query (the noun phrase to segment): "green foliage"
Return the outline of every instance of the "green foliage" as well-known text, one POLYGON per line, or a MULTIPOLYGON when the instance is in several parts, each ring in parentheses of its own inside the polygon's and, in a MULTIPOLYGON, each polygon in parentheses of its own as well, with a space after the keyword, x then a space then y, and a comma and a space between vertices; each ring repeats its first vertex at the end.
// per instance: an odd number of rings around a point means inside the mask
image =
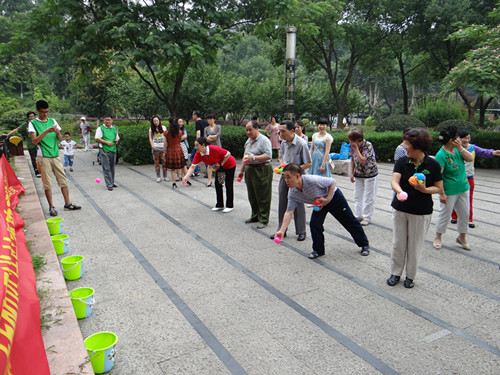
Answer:
POLYGON ((376 127, 377 121, 372 117, 370 116, 366 118, 364 124, 366 126, 372 127, 376 127))
POLYGON ((468 130, 472 132, 476 132, 478 130, 476 126, 468 121, 461 119, 449 119, 451 120, 446 120, 440 123, 433 129, 434 131, 439 132, 443 129, 449 126, 456 126, 458 130, 463 129, 468 130))
POLYGON ((148 131, 149 125, 145 124, 129 126, 119 126, 120 141, 118 150, 120 157, 126 162, 134 165, 151 164, 153 161, 149 139, 148 131))
POLYGON ((459 30, 451 35, 448 39, 454 42, 464 41, 468 42, 475 41, 474 47, 465 54, 465 59, 459 63, 451 70, 446 78, 444 90, 449 92, 454 90, 458 87, 466 85, 471 87, 476 91, 479 96, 487 96, 496 97, 500 96, 500 71, 498 63, 500 52, 500 17, 500 9, 494 9, 489 16, 496 22, 496 26, 491 27, 487 25, 473 25, 459 30))
POLYGON ((0 93, 0 116, 8 112, 16 109, 19 108, 19 102, 15 99, 4 95, 4 94, 0 93))
POLYGON ((400 137, 402 131, 409 127, 415 128, 419 127, 422 128, 426 128, 425 124, 413 116, 407 115, 394 115, 386 118, 378 122, 376 126, 376 132, 399 131, 400 137))
POLYGON ((420 103, 414 111, 413 115, 428 127, 433 127, 445 120, 459 118, 463 118, 463 113, 460 104, 455 101, 439 98, 427 97, 420 103))
MULTIPOLYGON (((3 131, 10 130, 17 128, 21 125, 27 121, 26 113, 27 111, 19 109, 15 109, 4 113, 0 117, 0 127, 3 131)), ((27 129, 23 132, 22 136, 25 137, 27 136, 27 129)))

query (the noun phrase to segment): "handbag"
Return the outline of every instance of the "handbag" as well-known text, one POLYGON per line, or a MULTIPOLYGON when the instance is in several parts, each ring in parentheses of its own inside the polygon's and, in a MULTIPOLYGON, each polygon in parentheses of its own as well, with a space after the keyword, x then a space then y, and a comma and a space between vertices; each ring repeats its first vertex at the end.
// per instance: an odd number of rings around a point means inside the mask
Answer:
POLYGON ((335 166, 334 161, 330 159, 329 161, 328 159, 328 163, 330 170, 331 173, 334 173, 335 166))

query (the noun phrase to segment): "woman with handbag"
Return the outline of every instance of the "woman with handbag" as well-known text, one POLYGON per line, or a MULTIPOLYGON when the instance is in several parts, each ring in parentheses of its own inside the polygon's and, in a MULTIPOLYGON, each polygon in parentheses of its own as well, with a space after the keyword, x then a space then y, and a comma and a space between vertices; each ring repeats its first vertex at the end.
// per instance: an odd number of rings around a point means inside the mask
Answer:
POLYGON ((229 151, 214 145, 210 145, 205 137, 199 137, 195 142, 195 146, 196 152, 194 156, 193 161, 182 181, 183 184, 190 184, 189 177, 194 171, 198 163, 203 162, 207 165, 207 168, 213 168, 216 174, 215 178, 216 204, 212 211, 222 211, 225 213, 231 212, 233 208, 234 195, 233 188, 234 177, 236 165, 236 161, 229 151), (226 187, 226 205, 224 209, 223 188, 224 184, 226 187))
POLYGON ((319 132, 313 134, 310 152, 311 153, 312 165, 308 172, 311 175, 317 175, 325 177, 331 177, 330 169, 328 164, 331 145, 333 141, 333 137, 326 132, 328 122, 325 118, 320 118, 317 125, 319 132))

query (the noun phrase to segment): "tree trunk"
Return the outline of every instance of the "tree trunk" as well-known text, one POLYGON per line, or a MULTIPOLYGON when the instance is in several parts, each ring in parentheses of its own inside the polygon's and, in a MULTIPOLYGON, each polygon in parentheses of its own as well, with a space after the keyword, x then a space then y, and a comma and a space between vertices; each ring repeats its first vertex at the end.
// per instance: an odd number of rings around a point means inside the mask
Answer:
POLYGON ((407 115, 408 113, 408 91, 407 86, 406 77, 402 55, 398 55, 398 58, 397 56, 400 71, 401 81, 401 85, 403 96, 403 114, 407 115))
POLYGON ((481 128, 483 129, 485 126, 485 118, 486 110, 491 102, 492 102, 494 98, 492 97, 490 97, 485 103, 483 97, 481 97, 480 108, 479 124, 478 124, 480 129, 481 128))

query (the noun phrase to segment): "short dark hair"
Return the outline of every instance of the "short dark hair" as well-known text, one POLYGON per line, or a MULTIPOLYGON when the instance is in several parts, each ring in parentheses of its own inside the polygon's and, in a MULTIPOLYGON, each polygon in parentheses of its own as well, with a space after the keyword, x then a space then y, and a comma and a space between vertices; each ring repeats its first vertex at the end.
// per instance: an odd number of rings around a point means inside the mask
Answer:
POLYGON ((439 136, 439 140, 442 144, 446 144, 449 140, 454 139, 458 136, 458 132, 456 126, 451 125, 441 130, 439 136))
POLYGON ((257 116, 253 116, 251 119, 251 120, 256 121, 258 121, 258 117, 257 116))
POLYGON ((295 126, 293 122, 289 120, 285 120, 281 122, 280 125, 285 125, 287 129, 287 130, 291 131, 295 131, 295 126))
POLYGON ((258 129, 259 127, 259 126, 258 122, 254 120, 249 120, 251 121, 247 122, 247 124, 251 124, 254 129, 258 129))
POLYGON ((319 124, 323 124, 328 125, 329 121, 325 118, 319 118, 318 123, 317 121, 318 126, 319 124))
POLYGON ((463 138, 471 134, 469 130, 465 129, 460 129, 458 132, 459 137, 462 138, 463 138))
POLYGON ((206 117, 207 119, 210 118, 216 119, 217 118, 215 113, 208 113, 206 117))
POLYGON ((112 118, 112 116, 108 114, 105 115, 101 118, 105 119, 103 118, 109 118, 107 117, 112 118))
POLYGON ((284 169, 283 167, 283 172, 287 172, 286 171, 297 174, 304 175, 304 170, 297 164, 293 164, 293 163, 291 164, 287 164, 284 169))
POLYGON ((426 152, 430 147, 432 143, 432 138, 427 130, 422 128, 411 128, 404 133, 403 138, 406 141, 412 146, 412 148, 426 152))
POLYGON ((28 119, 31 114, 32 114, 36 116, 36 113, 32 111, 29 111, 29 113, 28 111, 26 115, 28 119))
POLYGON ((36 110, 45 109, 49 108, 49 105, 47 101, 43 100, 38 100, 36 103, 36 110))
POLYGON ((68 132, 65 132, 64 135, 72 135, 68 132))
POLYGON ((364 138, 363 132, 361 129, 357 128, 352 128, 352 129, 348 131, 347 136, 349 140, 354 141, 363 140, 364 138))
POLYGON ((206 137, 201 136, 203 137, 201 137, 197 138, 196 141, 198 144, 208 146, 208 142, 206 138, 206 137))
POLYGON ((200 117, 201 119, 201 111, 197 110, 194 110, 193 113, 193 115, 197 116, 195 117, 200 117))

